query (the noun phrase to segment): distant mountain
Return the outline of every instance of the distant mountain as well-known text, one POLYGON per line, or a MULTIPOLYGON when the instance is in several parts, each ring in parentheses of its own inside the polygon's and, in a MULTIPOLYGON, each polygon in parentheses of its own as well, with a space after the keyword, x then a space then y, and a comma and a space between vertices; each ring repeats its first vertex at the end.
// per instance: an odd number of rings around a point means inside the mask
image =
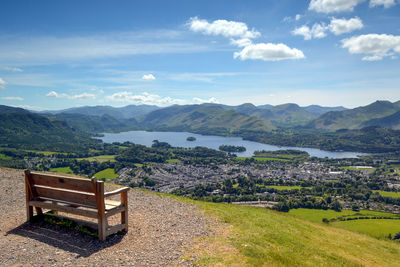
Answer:
POLYGON ((341 111, 348 110, 342 106, 332 107, 325 107, 317 105, 312 105, 303 107, 301 107, 305 110, 311 113, 316 116, 319 116, 325 113, 332 111, 341 111))
POLYGON ((125 120, 121 121, 107 114, 99 116, 94 116, 75 113, 59 113, 52 115, 45 115, 50 119, 64 121, 74 129, 85 132, 92 133, 96 133, 111 132, 129 130, 133 129, 137 125, 137 121, 133 118, 129 120, 125 120))
POLYGON ((255 116, 268 123, 277 127, 287 127, 303 125, 318 117, 300 107, 296 104, 286 104, 274 106, 270 105, 256 106, 248 103, 237 106, 226 106, 227 109, 230 108, 234 110, 238 113, 245 114, 251 116, 255 116))
POLYGON ((43 116, 20 108, 16 108, 5 106, 0 106, 0 147, 11 147, 29 149, 50 149, 54 151, 69 151, 73 152, 80 151, 86 147, 99 143, 95 140, 91 139, 89 135, 87 134, 72 128, 65 121, 51 120, 43 116))
POLYGON ((258 118, 238 113, 233 110, 228 110, 221 106, 217 105, 210 105, 204 104, 202 105, 188 105, 180 106, 176 105, 151 112, 144 117, 139 123, 143 126, 154 130, 189 131, 198 133, 217 134, 228 134, 232 132, 244 129, 250 129, 256 131, 268 131, 273 129, 274 127, 258 118))
POLYGON ((109 106, 87 106, 67 109, 63 110, 55 111, 46 111, 43 113, 50 113, 54 114, 65 113, 80 114, 92 116, 101 116, 106 115, 111 116, 118 120, 123 120, 132 118, 137 119, 142 117, 150 112, 161 108, 154 105, 129 105, 127 106, 118 108, 109 106))
POLYGON ((363 127, 369 121, 386 117, 392 115, 400 110, 400 101, 398 102, 392 103, 388 101, 377 101, 369 105, 348 110, 340 111, 332 111, 324 114, 307 125, 309 127, 317 129, 335 130, 342 129, 359 129, 363 127))
POLYGON ((378 126, 392 129, 396 130, 400 130, 400 111, 397 112, 391 115, 381 118, 376 119, 372 119, 368 121, 362 123, 362 127, 371 126, 378 126))

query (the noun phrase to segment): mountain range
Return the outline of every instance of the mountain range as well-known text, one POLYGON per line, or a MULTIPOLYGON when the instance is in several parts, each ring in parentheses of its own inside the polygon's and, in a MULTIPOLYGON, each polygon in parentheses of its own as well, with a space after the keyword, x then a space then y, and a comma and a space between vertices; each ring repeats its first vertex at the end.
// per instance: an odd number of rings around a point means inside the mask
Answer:
MULTIPOLYGON (((398 146, 398 134, 395 130, 400 130, 400 102, 377 101, 369 105, 352 109, 346 109, 342 107, 329 107, 313 106, 303 107, 290 103, 276 106, 268 105, 258 106, 248 103, 236 106, 216 104, 186 105, 175 105, 163 108, 155 106, 143 105, 131 105, 119 108, 107 106, 80 107, 57 111, 33 112, 18 108, 0 106, 0 146, 18 146, 31 147, 30 143, 40 147, 48 145, 59 146, 72 150, 79 146, 87 146, 96 143, 89 137, 104 132, 117 132, 133 130, 168 131, 185 131, 203 134, 240 136, 249 140, 281 145, 317 147, 336 150, 352 148, 350 140, 359 142, 358 148, 362 149, 371 142, 375 142, 373 150, 378 151, 387 141, 384 137, 391 136, 391 144, 398 146), (374 136, 383 140, 374 141, 374 136), (333 144, 328 140, 335 140, 333 144)), ((391 148, 386 146, 386 150, 391 148)))

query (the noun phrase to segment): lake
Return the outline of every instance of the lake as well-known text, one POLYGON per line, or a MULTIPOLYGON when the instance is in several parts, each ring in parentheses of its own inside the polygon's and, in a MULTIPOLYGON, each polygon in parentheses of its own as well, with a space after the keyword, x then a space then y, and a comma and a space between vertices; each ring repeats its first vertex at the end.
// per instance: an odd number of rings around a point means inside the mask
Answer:
POLYGON ((259 150, 275 151, 276 150, 294 149, 298 150, 305 151, 311 156, 323 158, 327 157, 330 158, 355 158, 359 155, 365 155, 364 153, 352 152, 331 152, 313 148, 293 147, 288 147, 271 145, 250 141, 244 140, 240 137, 227 137, 195 134, 187 132, 158 132, 136 131, 127 131, 129 132, 113 133, 104 133, 104 137, 97 137, 104 142, 108 143, 129 141, 130 142, 151 147, 153 139, 162 142, 166 142, 175 147, 194 148, 192 147, 201 146, 219 150, 219 145, 227 145, 242 146, 246 148, 246 152, 234 153, 238 156, 243 157, 249 157, 253 155, 254 151, 259 150), (190 136, 196 137, 196 141, 189 141, 185 140, 190 136))

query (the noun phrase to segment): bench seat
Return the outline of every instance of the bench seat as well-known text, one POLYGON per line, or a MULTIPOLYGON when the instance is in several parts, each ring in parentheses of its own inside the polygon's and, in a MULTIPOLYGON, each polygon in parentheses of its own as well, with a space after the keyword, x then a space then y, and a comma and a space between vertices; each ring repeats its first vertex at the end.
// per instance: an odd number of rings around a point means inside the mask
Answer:
POLYGON ((31 220, 33 216, 33 208, 34 206, 37 214, 42 214, 42 209, 46 209, 98 219, 99 240, 105 240, 108 235, 123 230, 128 231, 128 207, 127 192, 129 188, 125 187, 109 192, 104 193, 104 183, 93 178, 89 179, 71 177, 44 173, 34 172, 27 170, 25 172, 27 219, 31 220), (115 226, 109 227, 107 223, 107 217, 121 213, 121 224, 115 226), (106 198, 115 195, 120 195, 120 201, 111 200, 106 198))

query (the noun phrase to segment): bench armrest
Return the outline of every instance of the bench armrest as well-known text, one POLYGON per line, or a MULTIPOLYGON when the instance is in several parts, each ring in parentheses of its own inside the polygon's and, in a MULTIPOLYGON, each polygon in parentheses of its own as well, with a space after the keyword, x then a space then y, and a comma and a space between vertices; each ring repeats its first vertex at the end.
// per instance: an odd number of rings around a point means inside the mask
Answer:
POLYGON ((120 194, 120 193, 129 191, 130 188, 128 187, 124 187, 117 189, 113 191, 104 193, 104 197, 108 197, 113 195, 120 194))

